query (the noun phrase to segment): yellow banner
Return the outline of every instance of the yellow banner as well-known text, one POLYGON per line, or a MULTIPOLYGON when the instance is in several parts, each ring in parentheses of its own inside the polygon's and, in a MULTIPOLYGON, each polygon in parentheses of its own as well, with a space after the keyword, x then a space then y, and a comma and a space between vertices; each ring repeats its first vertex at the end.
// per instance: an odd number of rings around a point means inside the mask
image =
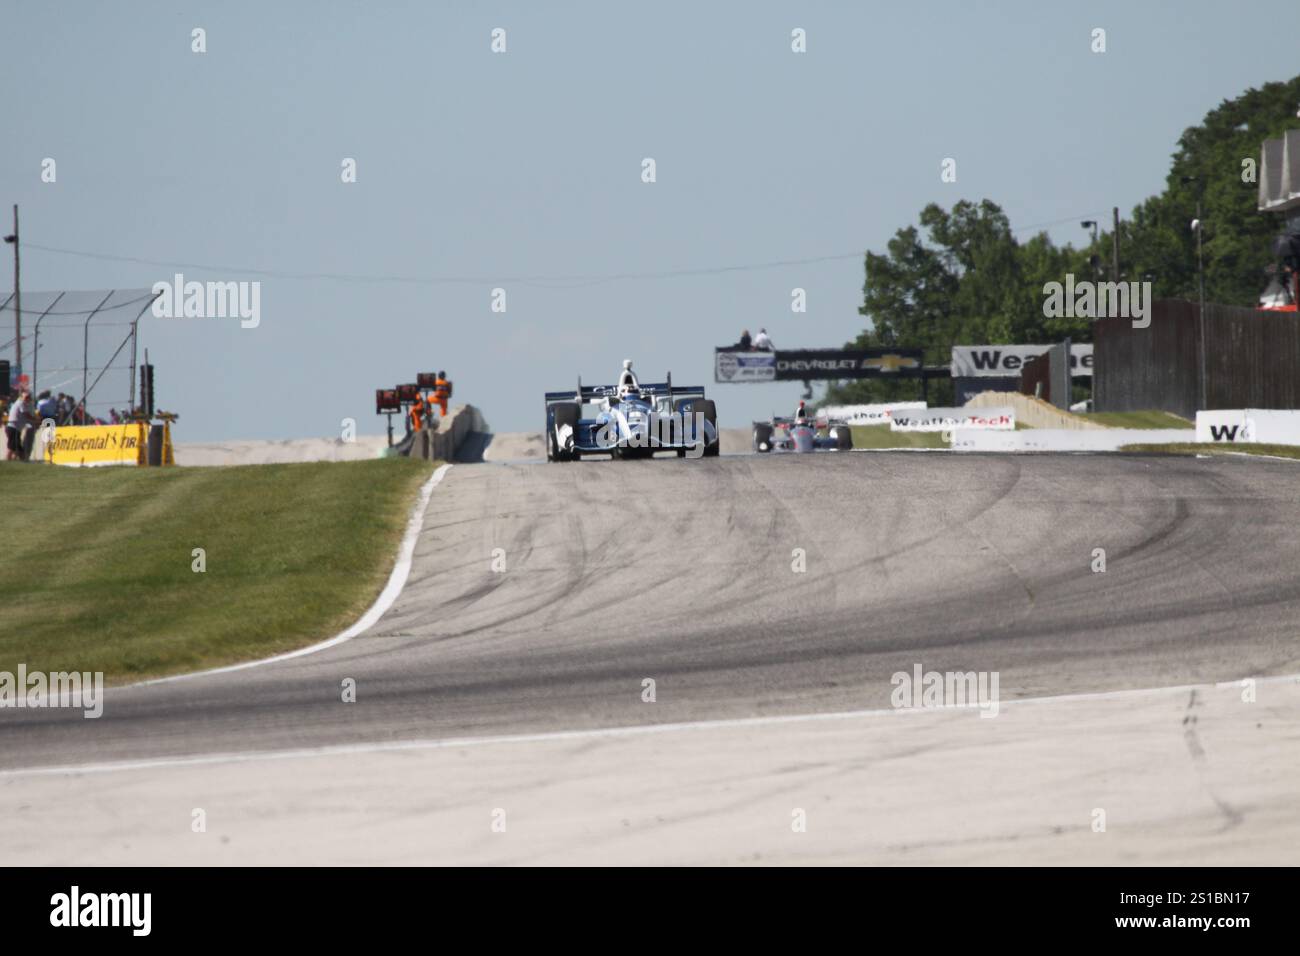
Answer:
POLYGON ((53 442, 46 444, 44 452, 46 460, 56 464, 77 466, 81 465, 146 464, 147 424, 133 422, 125 424, 101 426, 59 426, 54 429, 53 442))

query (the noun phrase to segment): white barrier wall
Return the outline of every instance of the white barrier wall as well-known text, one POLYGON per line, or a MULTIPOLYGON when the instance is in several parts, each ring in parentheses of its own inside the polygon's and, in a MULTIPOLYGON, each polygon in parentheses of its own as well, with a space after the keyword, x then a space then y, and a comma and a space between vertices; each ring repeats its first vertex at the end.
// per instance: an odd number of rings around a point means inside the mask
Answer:
POLYGON ((1196 433, 1191 429, 1105 429, 1089 430, 1067 429, 1030 429, 1010 432, 979 429, 959 428, 954 433, 951 448, 956 451, 993 452, 1067 452, 1071 451, 1090 452, 1116 451, 1123 446, 1133 444, 1191 443, 1196 433))
POLYGON ((880 425, 887 424, 895 410, 913 410, 927 408, 926 401, 905 401, 889 403, 853 405, 828 405, 817 410, 818 418, 827 418, 841 420, 853 425, 880 425))
POLYGON ((1198 411, 1196 419, 1196 441, 1221 444, 1254 443, 1300 445, 1300 410, 1237 409, 1229 410, 1198 411))
POLYGON ((938 432, 958 429, 979 430, 1015 430, 1015 413, 1012 407, 966 407, 958 408, 934 408, 911 410, 896 410, 890 420, 891 431, 919 431, 938 432))

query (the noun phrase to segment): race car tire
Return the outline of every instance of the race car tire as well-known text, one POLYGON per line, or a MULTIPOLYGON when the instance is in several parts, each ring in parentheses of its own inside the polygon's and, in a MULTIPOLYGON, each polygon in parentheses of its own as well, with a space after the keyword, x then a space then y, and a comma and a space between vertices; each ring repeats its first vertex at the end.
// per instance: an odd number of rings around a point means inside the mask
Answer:
POLYGON ((557 431, 566 425, 571 427, 576 436, 580 414, 580 406, 576 403, 563 403, 555 405, 553 416, 553 424, 548 441, 549 454, 555 455, 550 460, 564 462, 576 460, 579 456, 576 452, 563 450, 559 447, 557 439, 557 431))
POLYGON ((836 448, 841 451, 852 450, 853 444, 851 429, 846 425, 840 426, 833 426, 830 431, 830 436, 836 440, 836 448))
POLYGON ((694 412, 703 415, 706 422, 712 425, 715 435, 715 441, 705 445, 703 452, 703 457, 717 457, 720 453, 720 436, 717 429, 717 422, 716 405, 712 400, 700 399, 694 401, 694 412))
POLYGON ((771 439, 772 441, 773 426, 769 423, 758 423, 754 425, 753 440, 753 447, 755 452, 760 453, 770 453, 772 448, 771 439))

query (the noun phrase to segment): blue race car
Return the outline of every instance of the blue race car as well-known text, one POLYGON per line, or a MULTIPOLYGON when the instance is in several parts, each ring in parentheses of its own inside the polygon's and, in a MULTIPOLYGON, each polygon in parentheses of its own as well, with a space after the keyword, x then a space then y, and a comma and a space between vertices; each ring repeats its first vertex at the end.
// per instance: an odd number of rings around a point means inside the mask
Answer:
POLYGON ((631 360, 625 360, 616 386, 583 386, 579 378, 577 390, 545 393, 547 461, 574 461, 586 454, 599 454, 626 459, 652 457, 656 451, 675 451, 678 457, 717 457, 720 448, 715 403, 705 398, 704 387, 673 387, 670 372, 665 383, 640 384, 632 370, 631 360))

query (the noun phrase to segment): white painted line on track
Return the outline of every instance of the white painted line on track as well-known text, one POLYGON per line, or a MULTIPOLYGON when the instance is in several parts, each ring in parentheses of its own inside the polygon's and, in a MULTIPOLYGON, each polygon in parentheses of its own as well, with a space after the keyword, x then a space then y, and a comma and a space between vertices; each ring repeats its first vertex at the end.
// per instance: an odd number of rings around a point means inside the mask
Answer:
MULTIPOLYGON (((1295 462, 1299 459, 1284 456, 1263 454, 1248 452, 1218 452, 1219 455, 1229 456, 1241 458, 1258 458, 1277 461, 1295 462)), ((1203 456, 1198 454, 1197 457, 1214 457, 1213 454, 1203 456)))
POLYGON ((363 633, 376 623, 393 604, 403 589, 411 570, 414 548, 423 523, 425 511, 433 490, 453 465, 446 463, 438 467, 421 488, 399 547, 396 563, 384 588, 374 603, 357 622, 341 633, 325 641, 292 651, 266 658, 200 671, 152 679, 123 686, 119 689, 148 686, 232 672, 306 656, 342 644, 363 633))
MULTIPOLYGON (((820 713, 711 720, 509 735, 376 742, 271 751, 248 751, 90 764, 0 770, 0 779, 22 777, 110 773, 329 756, 463 748, 516 743, 541 743, 623 738, 692 731, 760 727, 898 716, 961 710, 978 710, 979 703, 931 707, 870 709, 820 713)), ((1243 678, 1221 682, 1060 695, 999 701, 999 708, 1083 701, 1121 700, 1144 695, 1171 695, 1195 690, 1239 688, 1243 678)), ((1255 678, 1257 684, 1300 683, 1300 674, 1255 678)))

